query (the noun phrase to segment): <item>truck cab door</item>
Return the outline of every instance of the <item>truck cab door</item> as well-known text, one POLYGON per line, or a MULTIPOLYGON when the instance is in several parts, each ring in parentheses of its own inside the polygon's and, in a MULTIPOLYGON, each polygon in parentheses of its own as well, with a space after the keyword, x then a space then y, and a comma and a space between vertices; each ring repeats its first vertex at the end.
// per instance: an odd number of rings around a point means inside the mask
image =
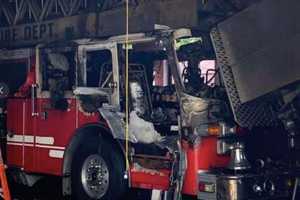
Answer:
POLYGON ((36 99, 34 103, 34 113, 35 145, 35 158, 36 172, 57 175, 61 175, 64 151, 76 127, 76 115, 77 111, 76 100, 73 95, 72 88, 75 82, 75 51, 71 48, 54 49, 48 48, 41 48, 38 50, 37 67, 37 80, 38 86, 36 89, 36 99))
MULTIPOLYGON (((33 169, 34 161, 33 163, 34 136, 32 116, 32 111, 30 93, 30 89, 33 79, 32 73, 34 66, 33 51, 30 49, 24 49, 20 50, 5 51, 4 56, 1 51, 0 72, 0 82, 5 83, 9 89, 9 94, 5 101, 6 107, 6 141, 6 152, 4 152, 4 148, 2 148, 2 153, 8 166, 12 166, 24 169, 25 171, 29 171, 33 169)), ((1 104, 3 104, 5 100, 1 100, 1 104)), ((3 134, 1 137, 1 143, 3 140, 3 134)))
MULTIPOLYGON (((82 101, 84 96, 84 98, 89 98, 95 96, 99 98, 101 103, 107 103, 112 106, 119 108, 120 107, 119 80, 118 57, 117 44, 113 43, 97 44, 92 44, 79 46, 78 55, 78 60, 79 64, 77 70, 77 86, 74 92, 82 101)), ((101 105, 98 105, 97 108, 101 108, 101 105)))

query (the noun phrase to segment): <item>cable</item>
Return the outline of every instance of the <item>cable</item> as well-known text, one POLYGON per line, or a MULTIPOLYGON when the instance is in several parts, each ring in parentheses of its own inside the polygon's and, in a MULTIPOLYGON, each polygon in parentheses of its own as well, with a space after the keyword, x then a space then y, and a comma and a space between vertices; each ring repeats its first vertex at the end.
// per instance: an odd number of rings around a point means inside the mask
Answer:
POLYGON ((299 180, 300 179, 296 178, 294 187, 293 192, 292 200, 296 200, 296 197, 298 185, 299 180))
POLYGON ((129 0, 126 0, 126 30, 125 49, 126 49, 125 56, 125 100, 125 149, 126 165, 126 169, 128 174, 130 166, 129 163, 129 47, 128 49, 129 45, 129 0))

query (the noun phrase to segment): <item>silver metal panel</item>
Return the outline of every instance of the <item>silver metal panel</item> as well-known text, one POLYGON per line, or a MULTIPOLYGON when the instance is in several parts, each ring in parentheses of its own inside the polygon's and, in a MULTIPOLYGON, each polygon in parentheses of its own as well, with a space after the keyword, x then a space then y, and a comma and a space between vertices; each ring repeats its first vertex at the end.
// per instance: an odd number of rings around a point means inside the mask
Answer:
POLYGON ((272 126, 278 122, 276 114, 273 109, 272 105, 276 99, 273 92, 292 83, 300 81, 300 69, 299 65, 300 57, 297 55, 300 50, 300 25, 298 22, 299 16, 300 2, 296 0, 285 1, 285 0, 265 0, 258 3, 236 15, 224 21, 212 30, 211 34, 218 62, 234 114, 236 122, 243 127, 264 126, 272 126))
POLYGON ((300 50, 300 24, 298 19, 300 18, 300 1, 296 0, 266 0, 255 5, 219 24, 217 28, 223 41, 223 46, 225 51, 228 64, 231 68, 235 84, 241 103, 251 101, 296 81, 300 81, 300 58, 299 54, 300 50))
POLYGON ((276 118, 273 114, 272 108, 268 102, 269 101, 253 101, 246 103, 242 103, 239 96, 236 85, 231 66, 229 64, 229 58, 226 53, 224 46, 224 42, 220 35, 220 34, 217 28, 214 28, 211 33, 211 37, 212 37, 215 50, 218 62, 218 66, 220 67, 222 76, 233 111, 234 116, 236 121, 240 126, 244 127, 263 126, 268 126, 276 124, 276 118))

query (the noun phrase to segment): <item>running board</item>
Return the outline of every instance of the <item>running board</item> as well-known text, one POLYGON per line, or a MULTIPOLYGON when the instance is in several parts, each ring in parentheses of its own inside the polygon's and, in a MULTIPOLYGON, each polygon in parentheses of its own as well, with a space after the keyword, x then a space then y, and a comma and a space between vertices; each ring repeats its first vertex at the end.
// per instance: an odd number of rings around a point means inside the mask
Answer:
POLYGON ((132 164, 130 168, 130 173, 131 187, 136 188, 163 190, 165 191, 168 190, 170 183, 170 179, 172 164, 173 163, 172 159, 167 157, 143 155, 139 154, 141 155, 136 155, 132 156, 132 164))

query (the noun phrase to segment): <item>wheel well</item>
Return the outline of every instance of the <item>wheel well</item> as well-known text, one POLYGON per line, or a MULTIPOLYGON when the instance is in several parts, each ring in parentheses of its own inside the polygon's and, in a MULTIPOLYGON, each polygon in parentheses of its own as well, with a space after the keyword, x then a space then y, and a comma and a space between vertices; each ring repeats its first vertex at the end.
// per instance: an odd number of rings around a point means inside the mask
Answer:
MULTIPOLYGON (((76 150, 80 145, 82 143, 87 139, 92 137, 96 139, 94 140, 100 142, 102 138, 106 138, 105 139, 110 141, 112 145, 114 145, 118 150, 119 148, 120 153, 125 156, 124 151, 123 147, 119 141, 113 137, 110 130, 103 125, 101 124, 90 124, 76 130, 76 131, 65 151, 64 156, 62 172, 63 184, 63 196, 67 196, 71 195, 71 171, 72 161, 76 150)), ((124 158, 124 163, 125 161, 125 157, 124 158)))

